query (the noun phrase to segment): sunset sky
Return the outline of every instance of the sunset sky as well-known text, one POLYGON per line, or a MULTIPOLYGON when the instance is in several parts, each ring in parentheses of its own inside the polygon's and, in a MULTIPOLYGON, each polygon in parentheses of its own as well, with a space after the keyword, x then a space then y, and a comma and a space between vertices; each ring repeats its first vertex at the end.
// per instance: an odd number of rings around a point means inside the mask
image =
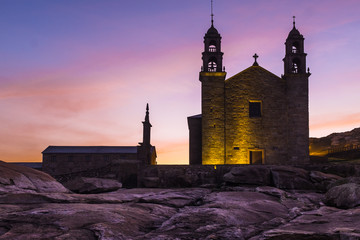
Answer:
MULTIPOLYGON (((187 117, 201 112, 201 92, 199 77, 204 34, 210 26, 210 0, 8 0, 0 0, 0 161, 41 161, 41 152, 49 145, 116 145, 133 146, 142 141, 142 124, 145 114, 146 102, 150 107, 150 120, 152 124, 152 144, 156 146, 159 164, 188 164, 188 136, 187 117)), ((307 64, 312 74, 309 79, 310 99, 310 136, 319 137, 335 132, 347 131, 360 126, 360 1, 356 0, 262 0, 214 0, 214 24, 222 36, 222 49, 224 53, 224 62, 228 78, 252 65, 254 52, 260 56, 258 61, 261 66, 279 76, 283 73, 284 42, 292 26, 292 16, 296 15, 296 26, 305 38, 305 51, 308 55, 307 64)))

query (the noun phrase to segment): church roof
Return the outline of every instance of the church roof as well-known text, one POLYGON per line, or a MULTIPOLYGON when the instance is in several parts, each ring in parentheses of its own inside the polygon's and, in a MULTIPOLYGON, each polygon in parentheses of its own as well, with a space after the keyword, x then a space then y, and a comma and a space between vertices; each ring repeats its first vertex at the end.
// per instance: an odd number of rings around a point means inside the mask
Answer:
POLYGON ((251 81, 251 80, 255 81, 258 79, 273 78, 277 78, 280 80, 282 79, 276 75, 265 69, 260 66, 250 66, 250 67, 229 78, 225 81, 228 82, 230 82, 235 81, 239 79, 245 79, 251 81))
POLYGON ((135 146, 49 146, 41 153, 46 154, 56 154, 60 153, 73 154, 96 154, 125 153, 136 154, 137 152, 137 147, 135 146))

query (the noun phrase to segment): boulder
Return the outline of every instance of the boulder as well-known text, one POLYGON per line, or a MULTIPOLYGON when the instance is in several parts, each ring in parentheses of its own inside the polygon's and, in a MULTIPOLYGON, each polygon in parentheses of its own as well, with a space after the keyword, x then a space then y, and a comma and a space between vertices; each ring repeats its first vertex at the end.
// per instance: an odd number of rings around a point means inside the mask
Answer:
POLYGON ((255 189, 256 191, 257 192, 272 196, 278 197, 279 198, 283 198, 287 196, 287 193, 284 191, 280 189, 268 186, 260 186, 255 189))
POLYGON ((285 189, 290 189, 307 190, 314 189, 315 187, 314 183, 310 180, 309 172, 306 170, 289 166, 274 166, 272 167, 271 168, 271 174, 273 183, 276 188, 285 189))
POLYGON ((64 187, 65 186, 70 190, 76 193, 84 193, 88 194, 93 193, 101 193, 115 191, 122 187, 122 184, 116 180, 110 179, 94 178, 78 177, 76 178, 64 183, 64 187))
POLYGON ((0 209, 0 239, 77 239, 81 240, 110 239, 114 240, 133 239, 137 236, 142 236, 153 228, 159 227, 161 223, 177 212, 172 208, 160 205, 135 203, 130 206, 125 204, 85 204, 81 203, 73 204, 62 204, 46 203, 44 204, 32 204, 21 206, 15 208, 11 207, 0 209))
POLYGON ((30 168, 23 166, 2 162, 0 160, 0 194, 3 193, 27 192, 30 193, 64 193, 69 192, 66 188, 49 175, 43 172, 30 168))
POLYGON ((351 208, 353 208, 357 206, 360 206, 360 185, 355 183, 346 183, 332 188, 326 193, 325 198, 325 203, 328 205, 346 209, 351 208))
POLYGON ((226 183, 229 184, 245 184, 262 186, 265 185, 270 185, 271 181, 270 173, 270 169, 266 166, 242 166, 240 167, 233 167, 228 173, 224 174, 223 178, 226 183))
POLYGON ((346 177, 348 178, 343 178, 336 181, 332 183, 328 186, 328 189, 333 188, 331 187, 339 186, 343 184, 352 183, 360 184, 360 177, 346 177))
POLYGON ((267 239, 284 239, 288 240, 311 239, 323 240, 334 239, 360 239, 359 227, 360 223, 360 208, 345 210, 323 206, 318 209, 306 212, 289 222, 264 232, 257 236, 250 238, 250 240, 267 239))
POLYGON ((202 205, 198 206, 187 206, 183 208, 166 221, 158 228, 150 233, 145 235, 143 239, 247 239, 255 234, 262 232, 264 229, 273 228, 281 224, 284 220, 288 218, 288 209, 279 202, 278 198, 255 192, 214 192, 206 195, 202 205))
POLYGON ((333 174, 329 174, 317 171, 311 171, 310 174, 310 178, 311 180, 319 190, 323 190, 324 191, 328 190, 328 186, 339 180, 344 179, 341 177, 333 174))
POLYGON ((156 194, 148 195, 142 197, 137 201, 144 203, 150 203, 159 204, 179 208, 184 207, 190 205, 190 206, 197 205, 201 204, 203 199, 205 195, 209 194, 211 191, 208 189, 192 188, 190 189, 173 189, 175 190, 168 189, 164 189, 156 194))
MULTIPOLYGON (((321 166, 317 166, 317 170, 319 170, 322 172, 333 174, 343 177, 360 177, 360 164, 354 164, 343 163, 339 164, 326 164, 321 166)), ((309 167, 313 167, 315 166, 311 166, 309 167)))

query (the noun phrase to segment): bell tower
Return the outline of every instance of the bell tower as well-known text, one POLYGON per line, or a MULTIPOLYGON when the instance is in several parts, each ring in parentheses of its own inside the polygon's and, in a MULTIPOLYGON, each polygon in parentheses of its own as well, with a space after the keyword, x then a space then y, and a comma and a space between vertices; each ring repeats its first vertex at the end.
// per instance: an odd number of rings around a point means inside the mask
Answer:
POLYGON ((223 54, 221 51, 221 36, 216 29, 213 24, 213 18, 211 21, 211 27, 210 27, 205 35, 204 40, 204 51, 202 54, 203 65, 202 68, 202 72, 222 72, 223 68, 222 62, 223 58, 223 54))
POLYGON ((295 25, 295 15, 293 18, 293 28, 290 32, 286 40, 285 44, 286 54, 284 60, 283 58, 284 64, 284 73, 287 74, 305 74, 306 72, 306 53, 304 53, 304 38, 296 28, 295 25))
POLYGON ((202 96, 202 164, 209 164, 213 165, 225 163, 225 115, 224 113, 225 105, 224 93, 226 72, 224 70, 222 61, 223 59, 223 54, 221 51, 221 37, 214 25, 212 6, 212 0, 211 3, 211 25, 204 37, 204 51, 202 54, 202 59, 203 63, 199 77, 200 82, 201 80, 202 96))
POLYGON ((138 159, 140 159, 141 160, 143 164, 149 165, 152 164, 157 164, 153 162, 152 161, 151 156, 151 152, 152 146, 150 142, 151 128, 152 126, 149 120, 149 106, 147 103, 146 108, 145 118, 143 122, 143 142, 139 143, 140 146, 138 146, 138 159))
POLYGON ((288 36, 285 43, 284 73, 283 78, 286 83, 287 111, 288 124, 287 141, 288 145, 289 163, 303 163, 309 161, 309 112, 308 79, 310 75, 309 68, 306 73, 306 57, 307 55, 304 51, 304 38, 295 26, 295 17, 293 17, 293 27, 288 36))
POLYGON ((150 138, 151 128, 152 126, 149 120, 149 105, 147 102, 146 108, 145 121, 141 122, 143 123, 143 140, 142 144, 146 146, 150 146, 150 138))

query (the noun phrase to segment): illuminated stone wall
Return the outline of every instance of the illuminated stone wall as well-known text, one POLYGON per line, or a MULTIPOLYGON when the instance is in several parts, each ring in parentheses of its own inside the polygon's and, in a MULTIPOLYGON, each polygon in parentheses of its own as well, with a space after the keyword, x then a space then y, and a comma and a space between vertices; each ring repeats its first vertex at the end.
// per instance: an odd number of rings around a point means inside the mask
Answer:
POLYGON ((207 164, 212 164, 216 165, 220 164, 224 164, 224 147, 225 143, 224 116, 224 84, 226 73, 224 72, 200 72, 200 80, 202 83, 202 162, 205 166, 207 164))
MULTIPOLYGON (((261 151, 264 164, 292 164, 303 163, 308 160, 309 133, 308 92, 308 73, 300 74, 285 74, 282 79, 259 66, 252 66, 225 81, 225 73, 199 73, 202 84, 202 116, 195 116, 201 118, 202 128, 201 132, 202 136, 202 164, 208 165, 237 164, 250 164, 250 151, 261 151), (261 101, 261 117, 249 117, 249 105, 250 101, 261 101)), ((191 150, 199 150, 201 140, 197 142, 191 150)))
POLYGON ((225 84, 226 94, 226 106, 225 110, 226 118, 225 122, 226 126, 226 164, 249 164, 249 150, 263 150, 264 164, 272 164, 285 163, 287 160, 287 137, 286 90, 285 81, 259 66, 253 66, 226 80, 225 84), (249 102, 253 100, 261 101, 262 105, 262 117, 249 118, 249 102))

